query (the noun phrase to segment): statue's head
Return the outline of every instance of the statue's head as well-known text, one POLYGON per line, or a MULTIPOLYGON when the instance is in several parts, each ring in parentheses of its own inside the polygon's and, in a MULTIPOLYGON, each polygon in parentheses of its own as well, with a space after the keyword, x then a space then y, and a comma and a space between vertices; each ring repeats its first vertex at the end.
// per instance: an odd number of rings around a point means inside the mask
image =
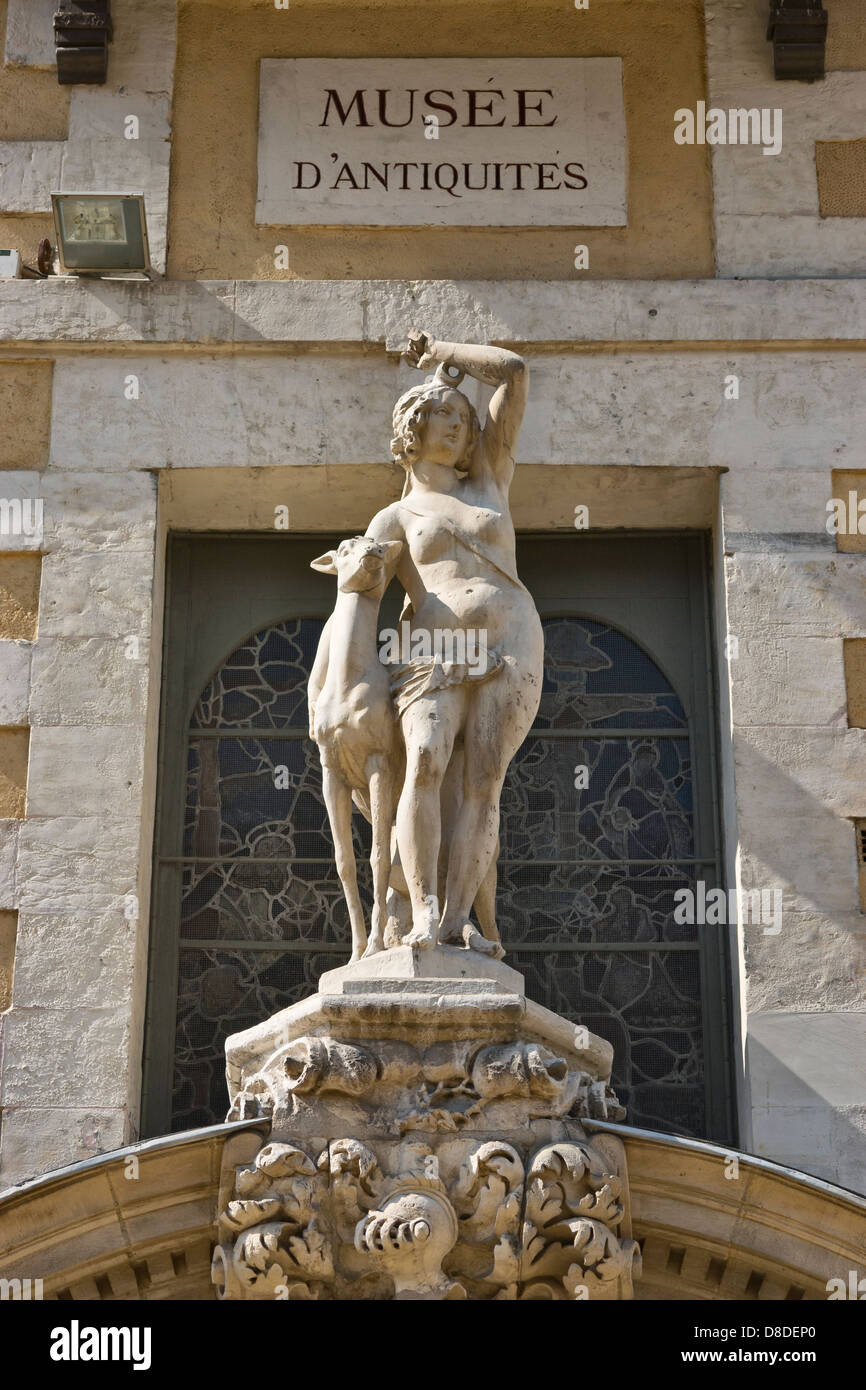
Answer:
POLYGON ((391 450, 397 461, 409 472, 421 458, 450 467, 460 472, 467 472, 480 434, 480 426, 476 412, 470 401, 456 386, 462 379, 462 372, 451 378, 441 365, 435 375, 402 395, 394 408, 391 450))

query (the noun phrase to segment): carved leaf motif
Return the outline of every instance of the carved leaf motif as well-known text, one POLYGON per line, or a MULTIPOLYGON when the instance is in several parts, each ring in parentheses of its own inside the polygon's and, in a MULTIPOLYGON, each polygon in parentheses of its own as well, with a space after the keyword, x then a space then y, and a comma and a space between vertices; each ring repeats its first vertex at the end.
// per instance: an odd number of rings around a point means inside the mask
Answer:
POLYGON ((280 1214, 282 1204, 279 1198, 267 1197, 259 1199, 231 1201, 226 1208, 225 1219, 229 1227, 238 1232, 271 1220, 280 1214))
POLYGON ((235 1188, 239 1196, 243 1198, 253 1197, 267 1186, 267 1180, 264 1174, 253 1164, 252 1166, 239 1167, 236 1171, 235 1188))
POLYGON ((621 1184, 618 1178, 612 1178, 597 1191, 588 1193, 571 1209, 582 1214, 590 1215, 594 1218, 610 1225, 617 1225, 623 1217, 623 1206, 616 1200, 621 1190, 621 1184))
POLYGON ((478 1145, 462 1166, 453 1190, 453 1200, 462 1214, 460 1222, 461 1238, 477 1243, 491 1239, 519 1221, 520 1200, 522 1193, 523 1165, 519 1155, 510 1145, 495 1141, 478 1145))
POLYGON ((290 1145, 278 1143, 270 1143, 260 1150, 255 1161, 256 1167, 272 1180, 292 1176, 296 1174, 315 1175, 316 1168, 312 1161, 302 1150, 290 1145))
POLYGON ((519 1229, 519 1224, 521 1208, 522 1188, 512 1193, 501 1205, 497 1213, 494 1230, 494 1234, 499 1235, 510 1229, 515 1230, 519 1229))
POLYGON ((281 1224, 271 1223, 254 1229, 240 1239, 236 1248, 235 1261, 241 1280, 249 1285, 255 1284, 257 1275, 266 1274, 275 1264, 279 1264, 280 1251, 279 1238, 284 1228, 281 1224))
POLYGON ((332 1276, 334 1272, 331 1254, 327 1240, 313 1219, 305 1229, 302 1236, 291 1236, 287 1242, 288 1249, 297 1266, 310 1276, 316 1278, 327 1278, 332 1276))

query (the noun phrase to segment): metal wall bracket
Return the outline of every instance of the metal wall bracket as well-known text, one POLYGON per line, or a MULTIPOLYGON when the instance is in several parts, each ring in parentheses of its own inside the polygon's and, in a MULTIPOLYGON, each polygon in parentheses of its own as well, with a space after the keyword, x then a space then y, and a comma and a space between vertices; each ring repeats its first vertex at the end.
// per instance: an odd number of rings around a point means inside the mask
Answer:
POLYGON ((821 0, 771 0, 767 37, 773 44, 775 78, 813 81, 825 76, 825 51, 828 17, 821 0))
POLYGON ((54 26, 58 81, 62 84, 88 83, 101 84, 106 82, 108 61, 108 45, 113 37, 110 10, 110 0, 59 0, 59 5, 54 17, 54 26))

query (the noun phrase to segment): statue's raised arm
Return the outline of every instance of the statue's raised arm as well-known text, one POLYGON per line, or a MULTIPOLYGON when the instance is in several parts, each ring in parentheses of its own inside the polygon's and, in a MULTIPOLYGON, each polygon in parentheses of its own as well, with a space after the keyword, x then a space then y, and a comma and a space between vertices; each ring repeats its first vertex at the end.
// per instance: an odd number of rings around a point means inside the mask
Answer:
POLYGON ((410 365, 421 368, 439 365, 447 376, 454 373, 456 385, 462 375, 470 376, 495 389, 469 471, 470 477, 477 477, 486 472, 507 491, 514 472, 514 450, 523 419, 529 388, 529 370, 523 358, 507 349, 489 346, 438 341, 425 331, 411 330, 405 356, 410 365))

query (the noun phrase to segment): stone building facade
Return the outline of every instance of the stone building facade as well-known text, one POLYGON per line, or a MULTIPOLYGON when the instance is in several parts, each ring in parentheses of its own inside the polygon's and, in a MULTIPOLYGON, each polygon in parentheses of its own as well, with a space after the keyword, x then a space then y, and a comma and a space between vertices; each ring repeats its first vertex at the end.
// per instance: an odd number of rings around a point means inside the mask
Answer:
MULTIPOLYGON (((322 537, 357 534, 403 484, 388 454, 391 406, 409 380, 399 354, 414 324, 446 339, 508 345, 529 361, 533 383, 511 502, 543 614, 595 654, 584 666, 560 652, 586 703, 553 777, 559 797, 508 801, 513 947, 536 992, 583 1019, 627 1054, 631 1122, 700 1144, 705 1140, 865 1193, 866 621, 866 452, 866 32, 859 0, 827 0, 826 77, 812 83, 775 81, 764 5, 748 0, 610 0, 420 5, 394 0, 342 5, 325 0, 114 0, 106 84, 58 85, 49 0, 0 0, 0 243, 33 265, 39 238, 51 237, 50 192, 121 189, 144 193, 153 267, 150 280, 54 276, 0 281, 3 527, 0 572, 0 1189, 131 1144, 216 1121, 223 1038, 311 989, 319 969, 343 959, 339 924, 316 938, 281 876, 313 821, 296 808, 294 849, 266 841, 291 808, 276 798, 276 747, 243 750, 226 702, 231 672, 265 660, 252 636, 299 643, 322 603, 303 577, 322 537), (257 223, 260 61, 279 59, 485 59, 621 58, 627 180, 626 220, 618 226, 547 226, 541 192, 526 226, 294 226, 257 223), (673 781, 664 794, 629 773, 629 792, 690 831, 655 857, 620 844, 623 859, 686 864, 650 891, 635 878, 530 877, 553 819, 552 861, 580 864, 578 810, 559 795, 585 761, 596 770, 586 711, 622 635, 628 673, 643 652, 662 685, 635 684, 618 728, 625 769, 639 766, 649 691, 692 741, 688 767, 643 738, 645 766, 673 781), (676 111, 781 111, 781 146, 675 141, 676 111), (212 774, 268 783, 262 815, 207 786, 208 746, 231 739, 236 750, 212 774), (674 933, 671 891, 724 889, 734 913, 674 933), (227 858, 231 837, 261 875, 206 884, 195 865, 227 858), (608 936, 587 935, 579 984, 562 934, 579 916, 615 924, 608 936), (526 924, 540 913, 558 921, 547 956, 526 924), (295 938, 291 970, 269 943, 295 938), (748 921, 735 908, 744 893, 759 907, 748 921), (261 911, 261 932, 229 923, 261 911), (647 1052, 661 1036, 670 1065, 647 1052)), ((638 814, 611 773, 599 794, 600 815, 626 833, 638 814)), ((178 1133, 173 1152, 206 1170, 204 1152, 178 1133)), ((653 1297, 675 1296, 659 1273, 653 1297)))

